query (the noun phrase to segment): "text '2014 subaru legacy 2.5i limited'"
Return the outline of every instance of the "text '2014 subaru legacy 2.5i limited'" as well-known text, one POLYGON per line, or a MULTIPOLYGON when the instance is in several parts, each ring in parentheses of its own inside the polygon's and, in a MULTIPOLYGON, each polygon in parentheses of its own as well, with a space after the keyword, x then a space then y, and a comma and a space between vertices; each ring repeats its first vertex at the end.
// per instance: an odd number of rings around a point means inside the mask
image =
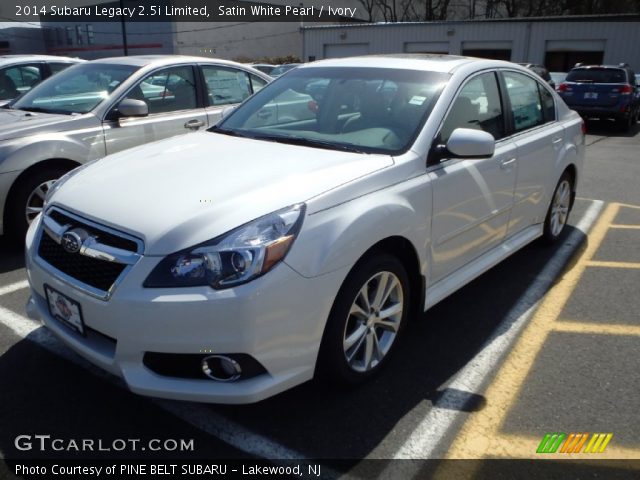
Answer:
POLYGON ((539 236, 553 242, 562 235, 580 177, 584 152, 584 125, 547 84, 526 69, 507 62, 444 56, 388 56, 328 60, 299 67, 262 89, 208 131, 154 143, 110 156, 70 173, 51 188, 44 211, 31 226, 27 235, 27 266, 32 295, 26 307, 72 349, 100 367, 123 378, 132 391, 146 395, 211 402, 244 403, 258 401, 313 378, 316 371, 341 382, 356 383, 377 373, 398 343, 414 305, 425 310, 539 236))

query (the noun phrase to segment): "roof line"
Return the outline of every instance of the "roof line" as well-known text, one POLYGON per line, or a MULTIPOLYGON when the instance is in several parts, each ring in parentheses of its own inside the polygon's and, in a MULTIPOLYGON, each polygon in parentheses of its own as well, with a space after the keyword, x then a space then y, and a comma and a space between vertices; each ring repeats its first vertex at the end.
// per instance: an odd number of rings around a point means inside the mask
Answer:
POLYGON ((578 15, 536 17, 523 17, 501 18, 476 19, 456 20, 444 20, 409 22, 385 22, 363 23, 346 23, 326 25, 308 26, 301 27, 302 30, 329 29, 333 28, 356 27, 360 28, 385 27, 404 25, 447 25, 477 23, 491 23, 504 22, 508 23, 529 22, 572 22, 589 21, 604 22, 609 21, 613 22, 636 21, 640 21, 640 14, 632 13, 625 14, 578 15))

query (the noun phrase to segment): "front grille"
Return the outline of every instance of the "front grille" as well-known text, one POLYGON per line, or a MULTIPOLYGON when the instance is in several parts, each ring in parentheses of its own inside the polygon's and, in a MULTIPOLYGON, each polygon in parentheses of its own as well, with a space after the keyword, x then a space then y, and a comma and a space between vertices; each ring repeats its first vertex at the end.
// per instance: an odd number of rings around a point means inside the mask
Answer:
POLYGON ((87 223, 68 216, 58 210, 52 210, 46 214, 62 226, 68 224, 74 227, 80 227, 84 229, 99 242, 115 247, 133 252, 137 252, 137 244, 133 241, 95 227, 87 223))
POLYGON ((95 259, 75 253, 68 253, 57 243, 44 232, 39 247, 38 254, 41 258, 54 267, 69 276, 83 283, 103 291, 108 291, 127 265, 95 259))
MULTIPOLYGON (((101 292, 88 290, 104 299, 108 298, 109 292, 118 279, 126 270, 129 265, 94 258, 78 253, 69 253, 43 230, 40 236, 40 242, 38 246, 38 257, 70 278, 101 292)), ((141 243, 137 242, 132 238, 128 238, 123 234, 88 221, 84 221, 74 215, 68 214, 54 208, 45 214, 62 227, 67 225, 67 229, 82 228, 99 243, 134 253, 141 253, 141 243)))

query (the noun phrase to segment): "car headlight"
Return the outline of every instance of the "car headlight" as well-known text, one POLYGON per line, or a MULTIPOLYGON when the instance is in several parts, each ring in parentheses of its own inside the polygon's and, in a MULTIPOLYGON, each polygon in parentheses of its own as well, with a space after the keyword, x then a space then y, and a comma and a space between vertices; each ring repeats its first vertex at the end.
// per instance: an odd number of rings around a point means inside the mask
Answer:
POLYGON ((215 289, 230 288, 250 281, 268 272, 286 256, 299 231, 304 217, 305 205, 301 204, 289 207, 259 218, 212 240, 167 256, 157 265, 144 282, 144 287, 151 288, 210 286, 215 289))

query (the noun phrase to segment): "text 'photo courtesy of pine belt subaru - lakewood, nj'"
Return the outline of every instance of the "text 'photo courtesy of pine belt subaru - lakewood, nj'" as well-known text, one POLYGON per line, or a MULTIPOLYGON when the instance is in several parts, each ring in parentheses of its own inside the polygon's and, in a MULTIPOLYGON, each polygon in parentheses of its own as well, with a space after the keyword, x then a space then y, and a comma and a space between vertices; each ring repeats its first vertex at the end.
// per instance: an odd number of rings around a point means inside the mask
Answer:
POLYGON ((79 165, 131 147, 176 135, 204 129, 216 123, 224 109, 239 103, 264 86, 272 78, 256 70, 233 62, 209 58, 150 55, 100 59, 70 67, 44 81, 12 102, 0 109, 0 234, 8 235, 22 243, 28 224, 40 213, 47 191, 56 179, 79 165))
POLYGON ((430 307, 539 236, 551 242, 562 236, 581 175, 584 153, 584 123, 540 77, 513 63, 451 56, 362 56, 322 61, 297 67, 260 90, 209 130, 133 148, 72 171, 51 188, 43 211, 27 232, 27 270, 32 293, 26 308, 31 317, 41 319, 65 344, 96 365, 124 379, 131 391, 146 395, 206 402, 249 403, 268 397, 319 375, 345 384, 359 383, 377 373, 391 354, 411 317, 430 307))

